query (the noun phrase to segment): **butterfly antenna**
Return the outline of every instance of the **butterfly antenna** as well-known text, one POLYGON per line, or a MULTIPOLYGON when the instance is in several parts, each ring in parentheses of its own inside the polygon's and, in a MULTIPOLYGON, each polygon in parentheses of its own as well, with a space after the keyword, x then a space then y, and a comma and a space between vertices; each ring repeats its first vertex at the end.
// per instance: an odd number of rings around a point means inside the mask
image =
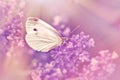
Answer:
POLYGON ((79 29, 81 25, 79 25, 75 27, 70 33, 71 34, 74 32, 78 29, 79 29))

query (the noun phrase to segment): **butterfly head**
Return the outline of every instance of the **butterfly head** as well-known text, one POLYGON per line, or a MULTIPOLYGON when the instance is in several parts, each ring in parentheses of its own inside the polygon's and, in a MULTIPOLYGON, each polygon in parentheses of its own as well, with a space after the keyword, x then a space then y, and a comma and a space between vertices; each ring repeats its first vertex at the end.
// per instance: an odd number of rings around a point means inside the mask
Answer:
POLYGON ((62 37, 62 44, 64 44, 67 40, 67 38, 66 37, 62 37))

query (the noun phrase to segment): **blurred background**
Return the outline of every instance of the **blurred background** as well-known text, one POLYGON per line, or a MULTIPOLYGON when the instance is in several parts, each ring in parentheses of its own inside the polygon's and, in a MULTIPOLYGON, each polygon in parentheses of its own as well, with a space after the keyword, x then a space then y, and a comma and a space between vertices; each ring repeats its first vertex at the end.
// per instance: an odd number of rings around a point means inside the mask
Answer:
MULTIPOLYGON (((31 16, 38 17, 43 20, 47 22, 52 25, 56 25, 60 22, 64 23, 65 24, 72 29, 75 29, 79 24, 80 26, 74 33, 74 34, 79 32, 82 31, 94 38, 95 42, 95 48, 93 48, 92 47, 91 52, 96 53, 100 51, 100 50, 104 50, 109 49, 110 51, 114 51, 118 53, 120 56, 120 4, 120 0, 25 0, 25 3, 21 3, 21 4, 20 8, 23 5, 25 5, 24 12, 25 12, 25 16, 24 20, 26 20, 27 17, 31 16)), ((118 59, 116 59, 114 63, 117 64, 117 68, 116 69, 115 74, 112 75, 109 80, 119 80, 120 78, 119 73, 120 75, 120 58, 118 59)), ((15 0, 10 0, 11 4, 11 6, 14 1, 15 0)), ((28 60, 28 57, 25 64, 24 62, 25 66, 28 60)), ((0 17, 2 17, 2 14, 0 14, 0 17)), ((27 55, 23 56, 26 58, 27 55)), ((25 30, 22 31, 25 33, 25 30)), ((20 59, 18 61, 22 59, 20 57, 20 59)), ((21 68, 23 71, 23 67, 21 68)), ((2 30, 0 31, 1 33, 2 31, 2 30)), ((9 79, 4 79, 7 80, 9 79)), ((17 66, 19 66, 18 64, 17 66)), ((25 69, 26 67, 24 68, 25 69)))
MULTIPOLYGON (((78 31, 78 28, 76 32, 83 31, 87 34, 94 38, 95 42, 95 47, 97 47, 91 50, 91 51, 95 53, 101 50, 104 50, 109 49, 109 50, 117 52, 119 55, 120 53, 120 4, 120 0, 59 0, 61 1, 55 0, 49 0, 51 1, 45 0, 29 0, 26 8, 27 16, 37 16, 50 23, 54 22, 53 21, 53 17, 57 16, 61 16, 63 22, 70 26, 73 30, 76 26, 81 25, 78 31)), ((110 80, 119 80, 120 78, 119 76, 120 72, 120 58, 115 61, 115 62, 117 65, 117 69, 115 73, 111 78, 110 80)))

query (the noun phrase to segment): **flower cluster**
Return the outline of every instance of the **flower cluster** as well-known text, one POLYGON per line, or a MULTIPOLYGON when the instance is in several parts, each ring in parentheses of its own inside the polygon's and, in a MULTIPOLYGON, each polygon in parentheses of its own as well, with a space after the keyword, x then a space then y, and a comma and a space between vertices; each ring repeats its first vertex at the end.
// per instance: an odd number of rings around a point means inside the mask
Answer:
POLYGON ((87 80, 85 79, 94 80, 108 80, 108 79, 110 76, 115 70, 115 65, 113 61, 114 59, 118 58, 118 54, 115 52, 110 53, 109 50, 103 50, 99 52, 98 55, 99 56, 92 57, 90 61, 90 62, 91 63, 86 66, 84 66, 83 71, 83 73, 81 75, 80 80, 87 80))
POLYGON ((68 39, 60 46, 46 53, 36 52, 34 53, 33 60, 33 66, 34 70, 31 74, 33 80, 104 80, 114 71, 115 65, 112 63, 113 59, 118 58, 117 57, 117 53, 114 52, 113 54, 108 51, 109 50, 101 51, 97 56, 93 57, 91 55, 93 54, 89 52, 90 48, 94 47, 94 43, 95 43, 93 39, 88 36, 90 35, 85 35, 84 32, 80 32, 79 34, 73 35, 71 37, 67 37, 68 39), (114 58, 113 57, 114 55, 114 58))
POLYGON ((5 59, 2 57, 6 57, 2 55, 6 55, 6 54, 11 52, 11 49, 13 49, 13 46, 23 46, 23 40, 24 42, 23 35, 24 34, 23 31, 24 26, 23 28, 24 14, 25 16, 24 11, 24 9, 23 9, 25 5, 25 1, 23 0, 1 0, 0 3, 0 57, 1 57, 0 59, 5 59), (12 2, 12 6, 11 4, 12 2))
POLYGON ((0 14, 4 14, 2 15, 0 15, 2 23, 1 24, 0 30, 1 29, 2 30, 1 37, 7 38, 5 39, 9 41, 13 41, 13 42, 18 44, 18 43, 22 38, 23 33, 22 30, 24 28, 23 25, 23 20, 24 16, 23 9, 24 5, 23 4, 24 1, 20 1, 12 0, 13 4, 12 6, 11 3, 12 2, 6 1, 0 1, 0 4, 3 4, 1 5, 0 6, 1 10, 0 8, 0 14), (23 5, 22 6, 22 7, 19 6, 23 5), (17 4, 18 3, 20 4, 17 4), (16 7, 17 6, 19 7, 16 7))

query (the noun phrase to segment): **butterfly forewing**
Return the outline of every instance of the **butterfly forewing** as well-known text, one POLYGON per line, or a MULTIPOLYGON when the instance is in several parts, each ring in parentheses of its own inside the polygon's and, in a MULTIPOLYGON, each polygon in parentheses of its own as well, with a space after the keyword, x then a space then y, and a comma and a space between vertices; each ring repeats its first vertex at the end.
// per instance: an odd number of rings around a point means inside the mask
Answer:
POLYGON ((39 51, 46 52, 50 50, 59 45, 61 45, 62 41, 62 40, 58 32, 51 26, 43 21, 39 19, 34 17, 31 17, 27 19, 26 24, 26 34, 27 32, 25 39, 28 45, 35 50, 39 51))

